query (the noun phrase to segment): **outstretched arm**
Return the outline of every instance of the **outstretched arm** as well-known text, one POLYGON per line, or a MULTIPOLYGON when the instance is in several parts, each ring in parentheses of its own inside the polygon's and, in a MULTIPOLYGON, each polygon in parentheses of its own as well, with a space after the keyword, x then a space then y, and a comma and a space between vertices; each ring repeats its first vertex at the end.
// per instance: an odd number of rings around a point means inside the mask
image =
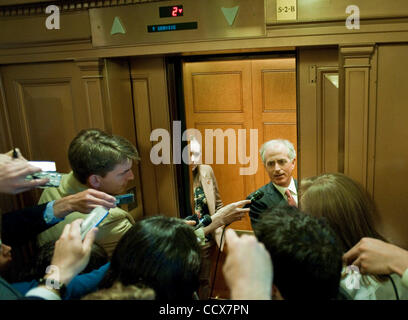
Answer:
POLYGON ((408 251, 407 251, 392 244, 384 242, 380 240, 371 238, 362 238, 359 243, 358 243, 346 253, 344 254, 343 259, 346 264, 352 264, 358 266, 361 273, 366 274, 389 274, 396 273, 401 276, 408 267, 408 251))
POLYGON ((207 234, 212 233, 219 248, 221 244, 220 242, 223 229, 223 226, 226 226, 235 221, 241 220, 245 214, 249 212, 249 208, 240 208, 243 206, 250 203, 250 200, 240 200, 242 201, 235 202, 227 205, 219 209, 215 214, 211 216, 212 220, 211 224, 204 228, 204 233, 207 234))
POLYGON ((226 241, 228 248, 228 252, 225 263, 223 267, 223 271, 226 282, 230 290, 231 299, 238 300, 267 300, 271 299, 273 276, 273 268, 271 259, 269 254, 262 243, 258 242, 254 236, 243 235, 239 238, 234 231, 229 228, 226 232, 226 241))
POLYGON ((116 207, 116 201, 115 197, 100 191, 93 189, 88 189, 81 192, 61 198, 55 201, 53 207, 54 212, 54 216, 58 218, 63 218, 71 212, 75 212, 88 213, 98 206, 102 206, 108 208, 112 208, 116 207))
POLYGON ((59 221, 58 219, 62 219, 68 214, 74 211, 78 211, 84 213, 88 213, 98 206, 103 206, 107 208, 113 208, 116 206, 114 197, 102 192, 92 189, 87 189, 85 191, 56 200, 53 205, 46 203, 37 206, 25 208, 15 211, 3 214, 1 228, 1 234, 3 242, 12 246, 24 244, 30 239, 47 229, 51 226, 59 221), (45 218, 49 216, 57 218, 56 221, 50 222, 45 218), (48 212, 48 205, 52 208, 51 213, 48 212))

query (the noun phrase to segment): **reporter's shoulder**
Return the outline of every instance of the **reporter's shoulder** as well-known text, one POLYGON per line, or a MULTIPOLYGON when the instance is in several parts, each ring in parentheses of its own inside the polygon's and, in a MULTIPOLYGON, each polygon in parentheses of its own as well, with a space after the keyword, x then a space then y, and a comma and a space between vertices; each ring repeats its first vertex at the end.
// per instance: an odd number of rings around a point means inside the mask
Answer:
POLYGON ((38 204, 42 204, 48 202, 59 199, 62 197, 59 192, 57 187, 49 187, 49 188, 45 188, 42 193, 38 202, 38 204))
POLYGON ((126 219, 130 220, 131 223, 134 224, 134 219, 130 213, 125 210, 121 209, 120 207, 116 207, 116 208, 111 209, 110 208, 109 213, 105 220, 108 221, 112 221, 126 219))
POLYGON ((44 188, 42 193, 38 202, 38 204, 43 204, 43 203, 59 199, 72 194, 74 194, 77 192, 69 192, 63 191, 66 189, 66 185, 69 183, 70 175, 71 174, 62 174, 61 182, 59 187, 50 187, 44 188))

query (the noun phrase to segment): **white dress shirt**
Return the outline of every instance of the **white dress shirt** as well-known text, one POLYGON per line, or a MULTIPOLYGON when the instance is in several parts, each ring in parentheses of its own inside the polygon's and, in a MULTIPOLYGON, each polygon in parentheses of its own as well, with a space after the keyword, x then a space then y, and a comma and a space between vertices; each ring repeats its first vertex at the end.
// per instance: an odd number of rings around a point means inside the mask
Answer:
POLYGON ((273 184, 276 188, 283 196, 287 201, 287 197, 285 193, 287 189, 289 190, 296 203, 297 204, 298 204, 298 200, 297 191, 293 177, 292 176, 291 181, 288 187, 284 187, 277 185, 273 183, 273 184))

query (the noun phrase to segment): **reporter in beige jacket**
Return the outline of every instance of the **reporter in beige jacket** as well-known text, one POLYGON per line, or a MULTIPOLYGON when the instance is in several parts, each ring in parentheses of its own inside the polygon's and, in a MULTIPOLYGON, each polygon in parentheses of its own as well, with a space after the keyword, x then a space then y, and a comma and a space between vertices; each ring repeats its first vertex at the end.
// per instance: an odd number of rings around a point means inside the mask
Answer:
MULTIPOLYGON (((131 168, 134 160, 140 160, 136 148, 127 140, 121 137, 109 134, 97 129, 83 130, 74 138, 69 147, 68 154, 70 164, 73 171, 68 174, 63 175, 60 186, 56 188, 46 188, 40 197, 39 204, 57 199, 80 192, 86 189, 91 188, 113 195, 124 193, 128 182, 134 178, 131 168)), ((99 231, 94 242, 104 248, 110 257, 120 239, 132 226, 135 222, 132 216, 126 211, 118 207, 110 210, 108 215, 98 227, 99 231)), ((41 233, 37 238, 39 246, 51 241, 55 241, 60 237, 65 225, 79 218, 85 219, 86 215, 79 212, 75 212, 70 214, 62 221, 53 227, 41 233)))

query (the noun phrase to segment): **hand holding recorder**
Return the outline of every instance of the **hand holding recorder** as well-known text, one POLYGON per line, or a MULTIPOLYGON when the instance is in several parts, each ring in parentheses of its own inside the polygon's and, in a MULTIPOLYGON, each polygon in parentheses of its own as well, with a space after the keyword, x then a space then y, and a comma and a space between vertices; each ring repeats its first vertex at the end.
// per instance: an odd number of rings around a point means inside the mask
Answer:
POLYGON ((42 170, 39 168, 31 165, 22 157, 21 157, 13 158, 7 154, 0 154, 0 193, 12 194, 16 194, 27 191, 36 187, 44 185, 49 182, 49 179, 39 179, 28 181, 26 180, 26 176, 34 174, 39 172, 42 170))

